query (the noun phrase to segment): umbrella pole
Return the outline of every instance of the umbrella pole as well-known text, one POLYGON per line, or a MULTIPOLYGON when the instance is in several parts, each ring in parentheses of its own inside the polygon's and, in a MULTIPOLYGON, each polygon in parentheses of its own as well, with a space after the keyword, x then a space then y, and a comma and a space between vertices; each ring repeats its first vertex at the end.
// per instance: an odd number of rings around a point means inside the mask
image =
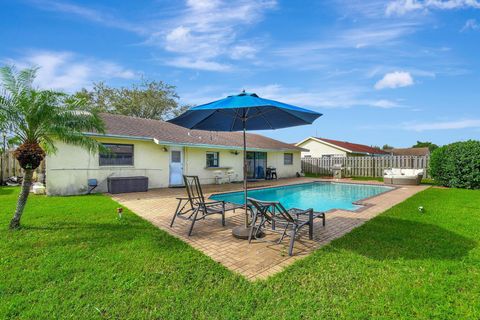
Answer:
MULTIPOLYGON (((246 154, 247 150, 246 145, 246 119, 242 119, 243 123, 243 175, 244 199, 245 221, 245 225, 240 225, 236 227, 232 230, 232 235, 237 238, 245 240, 249 238, 250 231, 252 227, 249 225, 249 221, 247 208, 247 199, 248 195, 247 188, 247 158, 246 154)), ((256 231, 255 238, 265 237, 265 235, 262 231, 256 231)))
POLYGON ((244 200, 245 220, 245 228, 248 228, 249 224, 248 220, 247 203, 247 196, 248 198, 247 189, 247 171, 246 142, 246 122, 247 121, 243 120, 243 174, 244 182, 243 180, 244 194, 244 200))

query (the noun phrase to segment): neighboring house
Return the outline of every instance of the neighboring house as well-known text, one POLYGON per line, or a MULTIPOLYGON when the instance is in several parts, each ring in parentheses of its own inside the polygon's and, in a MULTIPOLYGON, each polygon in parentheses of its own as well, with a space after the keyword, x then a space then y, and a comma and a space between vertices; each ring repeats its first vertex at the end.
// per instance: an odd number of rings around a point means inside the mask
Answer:
POLYGON ((310 151, 301 151, 301 157, 316 157, 349 156, 381 156, 388 155, 388 153, 380 149, 360 144, 323 138, 313 137, 309 137, 305 139, 295 144, 295 145, 304 149, 308 149, 310 151))
MULTIPOLYGON (((209 184, 221 181, 243 181, 243 140, 241 132, 217 132, 190 130, 167 122, 117 115, 101 114, 106 126, 106 134, 87 133, 112 151, 108 154, 90 153, 78 147, 62 143, 56 143, 58 150, 55 154, 46 156, 46 179, 47 193, 54 195, 81 194, 87 191, 88 179, 97 179, 99 185, 95 191, 100 192, 107 192, 107 177, 147 176, 149 180, 149 188, 157 188, 183 185, 182 174, 198 175, 202 183, 209 184)), ((247 134, 248 179, 264 179, 266 166, 276 167, 279 178, 295 176, 301 169, 300 153, 302 149, 298 147, 256 134, 247 134)))
POLYGON ((429 156, 430 152, 428 147, 421 147, 419 148, 397 148, 385 150, 387 152, 392 155, 401 156, 429 156))

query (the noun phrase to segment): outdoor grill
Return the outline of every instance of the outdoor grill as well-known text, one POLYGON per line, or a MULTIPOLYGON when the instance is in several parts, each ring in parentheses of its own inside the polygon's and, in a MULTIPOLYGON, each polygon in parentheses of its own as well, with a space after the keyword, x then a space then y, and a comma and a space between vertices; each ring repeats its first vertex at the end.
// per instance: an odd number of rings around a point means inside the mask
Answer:
POLYGON ((336 179, 342 179, 342 172, 343 168, 342 164, 334 164, 332 167, 333 174, 333 178, 336 179))

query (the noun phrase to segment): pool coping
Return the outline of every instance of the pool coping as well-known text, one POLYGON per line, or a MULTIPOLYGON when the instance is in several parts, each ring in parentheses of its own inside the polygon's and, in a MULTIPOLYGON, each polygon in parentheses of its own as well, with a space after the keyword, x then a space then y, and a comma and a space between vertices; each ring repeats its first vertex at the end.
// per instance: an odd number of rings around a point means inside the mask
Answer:
MULTIPOLYGON (((263 186, 251 188, 247 187, 247 191, 252 190, 257 190, 278 188, 292 186, 308 184, 322 182, 320 183, 341 184, 359 185, 376 186, 384 186, 389 188, 389 189, 372 196, 361 199, 351 203, 360 207, 354 210, 350 210, 341 208, 333 208, 322 212, 325 213, 330 213, 339 210, 355 213, 358 213, 363 211, 376 205, 375 204, 364 202, 371 199, 381 196, 385 194, 396 190, 400 188, 399 186, 395 185, 389 185, 377 183, 373 183, 363 182, 359 183, 343 181, 321 180, 312 180, 314 181, 279 185, 277 186, 263 186)), ((210 199, 212 196, 219 195, 243 192, 242 190, 240 191, 217 192, 209 195, 208 199, 210 199)))

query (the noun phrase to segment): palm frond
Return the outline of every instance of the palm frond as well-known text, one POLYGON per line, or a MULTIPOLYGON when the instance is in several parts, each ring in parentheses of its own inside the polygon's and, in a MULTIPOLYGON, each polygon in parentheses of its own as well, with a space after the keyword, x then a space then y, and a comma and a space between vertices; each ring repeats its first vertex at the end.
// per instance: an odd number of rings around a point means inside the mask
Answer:
POLYGON ((0 68, 1 83, 4 89, 9 92, 16 92, 17 90, 17 81, 15 75, 15 71, 13 66, 4 66, 0 68))
POLYGON ((30 68, 24 69, 19 72, 18 71, 17 79, 17 83, 19 87, 24 88, 31 88, 33 84, 33 82, 36 76, 39 67, 32 67, 34 68, 30 68))
POLYGON ((83 133, 88 132, 104 133, 104 125, 102 120, 95 111, 86 112, 84 107, 85 101, 81 99, 75 99, 63 93, 50 90, 40 90, 31 88, 37 69, 28 69, 18 72, 12 67, 3 67, 0 71, 1 80, 6 93, 0 96, 0 119, 9 125, 12 132, 24 142, 40 143, 48 153, 56 152, 55 142, 60 141, 82 147, 92 152, 100 149, 102 145, 92 138, 83 133))
POLYGON ((0 68, 0 73, 1 81, 2 85, 6 91, 10 92, 10 94, 15 95, 24 90, 28 90, 32 88, 32 85, 37 73, 38 67, 24 69, 19 71, 13 66, 5 66, 0 68))

